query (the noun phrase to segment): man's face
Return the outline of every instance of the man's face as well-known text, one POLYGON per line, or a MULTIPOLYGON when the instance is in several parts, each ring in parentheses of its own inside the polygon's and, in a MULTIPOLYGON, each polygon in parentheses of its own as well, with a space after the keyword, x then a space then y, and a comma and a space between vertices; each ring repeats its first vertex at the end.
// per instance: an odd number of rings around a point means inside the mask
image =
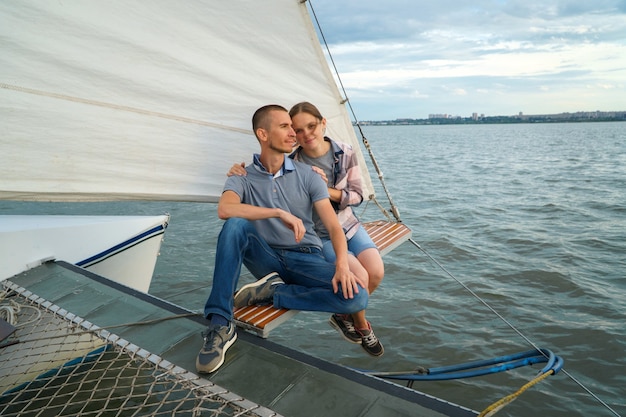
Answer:
POLYGON ((271 122, 270 127, 267 133, 268 135, 268 144, 270 149, 280 152, 285 153, 291 152, 293 147, 296 143, 296 135, 292 125, 291 118, 287 112, 277 111, 271 111, 271 122))

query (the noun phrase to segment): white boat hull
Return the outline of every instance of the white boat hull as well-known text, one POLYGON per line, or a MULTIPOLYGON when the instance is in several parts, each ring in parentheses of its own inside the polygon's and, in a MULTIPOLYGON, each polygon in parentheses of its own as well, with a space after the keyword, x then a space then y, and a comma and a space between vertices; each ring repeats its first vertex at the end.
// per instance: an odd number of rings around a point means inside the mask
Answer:
POLYGON ((168 215, 154 216, 65 216, 43 215, 0 215, 0 281, 37 266, 48 260, 62 260, 82 267, 139 291, 148 292, 164 232, 169 219, 168 215))

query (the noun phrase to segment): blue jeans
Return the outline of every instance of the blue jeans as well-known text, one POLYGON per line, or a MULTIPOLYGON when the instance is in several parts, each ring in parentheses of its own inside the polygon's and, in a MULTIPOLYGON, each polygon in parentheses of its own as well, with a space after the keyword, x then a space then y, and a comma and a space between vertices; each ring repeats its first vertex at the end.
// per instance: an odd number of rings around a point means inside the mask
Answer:
POLYGON ((240 218, 230 218, 224 224, 218 238, 212 289, 204 309, 205 318, 216 313, 232 321, 233 313, 233 295, 236 290, 242 264, 258 279, 272 272, 277 272, 287 285, 277 286, 273 300, 274 306, 297 310, 320 311, 335 313, 352 313, 363 310, 367 307, 368 297, 367 290, 361 287, 353 299, 345 299, 340 289, 334 294, 331 282, 335 272, 335 265, 324 258, 320 249, 316 247, 304 247, 287 250, 271 248, 258 233, 250 221, 240 218))

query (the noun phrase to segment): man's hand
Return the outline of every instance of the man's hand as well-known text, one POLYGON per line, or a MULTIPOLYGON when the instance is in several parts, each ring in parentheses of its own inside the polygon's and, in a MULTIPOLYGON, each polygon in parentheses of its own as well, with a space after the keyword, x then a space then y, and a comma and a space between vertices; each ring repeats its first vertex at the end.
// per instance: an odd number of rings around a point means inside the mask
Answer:
POLYGON ((361 280, 347 268, 343 268, 339 266, 337 266, 334 276, 332 280, 332 284, 334 293, 337 293, 340 287, 345 299, 350 299, 354 298, 354 294, 359 293, 359 283, 364 289, 367 283, 360 282, 361 280))
POLYGON ((284 210, 279 210, 279 218, 283 223, 287 227, 294 232, 294 236, 296 243, 299 243, 305 235, 305 228, 303 223, 301 219, 284 210))

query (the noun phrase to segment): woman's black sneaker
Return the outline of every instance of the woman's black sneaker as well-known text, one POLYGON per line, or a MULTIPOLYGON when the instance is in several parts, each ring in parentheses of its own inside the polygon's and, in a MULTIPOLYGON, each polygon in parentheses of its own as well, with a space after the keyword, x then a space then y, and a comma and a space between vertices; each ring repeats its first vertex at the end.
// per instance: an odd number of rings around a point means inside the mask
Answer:
POLYGON ((330 325, 338 331, 342 336, 345 340, 351 343, 360 344, 362 343, 362 335, 355 330, 354 324, 350 315, 342 314, 333 314, 329 320, 330 325))

